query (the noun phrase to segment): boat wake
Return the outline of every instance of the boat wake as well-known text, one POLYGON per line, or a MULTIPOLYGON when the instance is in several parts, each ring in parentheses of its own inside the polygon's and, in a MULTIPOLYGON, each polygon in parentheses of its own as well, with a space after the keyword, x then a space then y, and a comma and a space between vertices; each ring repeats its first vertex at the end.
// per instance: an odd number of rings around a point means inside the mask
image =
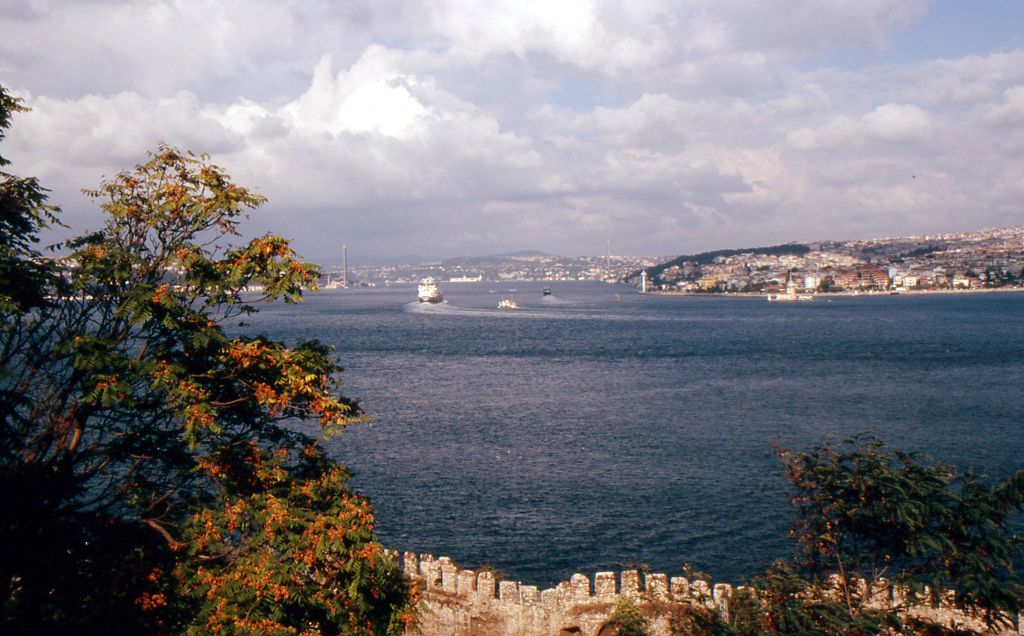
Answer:
POLYGON ((533 311, 517 307, 513 309, 494 307, 469 307, 452 305, 446 300, 439 303, 425 303, 411 302, 402 306, 402 311, 406 313, 412 313, 428 315, 434 314, 450 316, 455 315, 479 317, 515 317, 519 318, 560 317, 547 313, 543 310, 533 311))
POLYGON ((422 313, 426 314, 433 313, 447 313, 449 306, 447 300, 443 300, 435 303, 421 302, 411 302, 402 306, 403 312, 412 313, 422 313))
POLYGON ((540 302, 544 305, 567 305, 576 304, 571 301, 566 300, 554 295, 546 295, 542 297, 540 302))

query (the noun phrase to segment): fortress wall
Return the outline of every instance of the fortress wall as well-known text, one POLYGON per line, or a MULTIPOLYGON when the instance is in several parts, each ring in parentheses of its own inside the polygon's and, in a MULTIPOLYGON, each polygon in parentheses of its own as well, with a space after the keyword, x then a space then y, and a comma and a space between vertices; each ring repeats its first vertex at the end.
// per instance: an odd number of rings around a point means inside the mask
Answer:
MULTIPOLYGON (((491 572, 460 569, 448 557, 406 552, 401 559, 404 574, 421 588, 421 613, 418 633, 427 636, 597 636, 621 597, 630 599, 651 619, 651 636, 670 636, 668 618, 675 607, 700 605, 725 613, 735 588, 725 583, 711 584, 705 581, 630 570, 596 573, 593 578, 579 573, 550 589, 541 590, 535 586, 507 580, 497 581, 491 572)), ((979 617, 969 616, 953 608, 954 595, 947 594, 937 606, 921 603, 905 609, 907 614, 939 624, 981 629, 983 624, 979 617)), ((907 590, 884 584, 872 588, 867 605, 874 608, 902 607, 909 596, 907 590)), ((1021 635, 1022 617, 1018 617, 1016 629, 1000 633, 1007 635, 1021 635)), ((862 585, 861 594, 869 591, 862 585)))

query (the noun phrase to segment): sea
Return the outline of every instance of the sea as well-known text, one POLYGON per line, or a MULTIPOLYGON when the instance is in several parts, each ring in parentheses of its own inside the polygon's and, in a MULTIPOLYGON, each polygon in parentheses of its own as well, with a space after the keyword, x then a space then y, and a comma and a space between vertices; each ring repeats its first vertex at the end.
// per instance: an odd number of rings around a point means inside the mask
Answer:
POLYGON ((325 442, 328 451, 352 470, 351 486, 374 504, 380 541, 398 550, 449 556, 462 568, 491 567, 511 579, 547 587, 574 574, 642 567, 676 576, 689 566, 717 581, 743 582, 776 558, 792 556, 790 492, 773 448, 805 449, 868 431, 890 446, 921 453, 958 468, 971 467, 995 480, 1024 465, 1024 293, 832 296, 799 303, 770 303, 759 297, 641 295, 631 287, 596 282, 510 283, 442 283, 443 304, 417 304, 415 285, 328 290, 307 295, 303 303, 265 305, 243 330, 293 342, 315 338, 332 345, 343 368, 341 393, 359 400, 370 419, 325 442), (498 310, 499 300, 513 298, 520 309, 498 310))

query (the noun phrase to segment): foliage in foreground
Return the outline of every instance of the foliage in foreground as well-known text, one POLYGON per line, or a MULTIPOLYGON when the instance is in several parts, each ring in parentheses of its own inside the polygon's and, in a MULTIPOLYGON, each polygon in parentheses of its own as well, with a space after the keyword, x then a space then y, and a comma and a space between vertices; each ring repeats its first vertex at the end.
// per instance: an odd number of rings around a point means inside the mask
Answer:
POLYGON ((792 501, 798 512, 793 532, 802 552, 800 565, 813 581, 836 581, 846 612, 853 617, 864 612, 873 591, 885 578, 889 583, 909 586, 913 594, 929 586, 935 595, 944 590, 956 591, 956 606, 981 612, 989 625, 1004 624, 1024 608, 1024 591, 1017 568, 1024 560, 1021 539, 1015 533, 1014 518, 1024 507, 1024 469, 995 484, 969 471, 958 473, 948 466, 930 464, 922 456, 889 449, 872 437, 858 436, 840 445, 824 444, 809 452, 779 451, 795 494, 792 501), (860 590, 854 581, 865 582, 860 590))
POLYGON ((636 605, 626 599, 620 599, 617 604, 613 613, 603 626, 600 632, 601 636, 649 636, 650 621, 644 616, 636 605))
POLYGON ((877 596, 888 584, 906 587, 906 603, 939 603, 944 591, 956 591, 955 607, 980 616, 988 627, 1007 627, 1024 605, 1024 590, 1017 569, 1024 560, 1024 546, 1014 530, 1015 517, 1024 502, 1024 469, 994 484, 968 471, 962 474, 917 455, 891 450, 870 436, 860 435, 840 444, 825 443, 810 451, 778 450, 794 493, 792 501, 797 513, 792 535, 798 542, 800 558, 792 563, 778 562, 731 597, 727 615, 702 607, 689 607, 675 613, 670 620, 672 634, 701 636, 822 635, 846 636, 900 633, 958 634, 938 625, 921 624, 901 612, 906 606, 879 605, 877 596))
MULTIPOLYGON (((347 472, 318 449, 317 438, 336 433, 362 417, 357 405, 336 394, 339 368, 324 345, 314 341, 289 346, 266 338, 231 335, 229 328, 262 301, 296 301, 316 279, 315 267, 299 261, 283 238, 267 235, 236 246, 229 244, 242 217, 265 199, 235 183, 207 158, 161 146, 145 163, 105 181, 90 194, 107 214, 104 229, 61 245, 66 259, 44 260, 35 249, 39 232, 56 219, 36 181, 3 174, 0 184, 0 283, 0 505, 10 513, 0 521, 0 631, 7 633, 84 632, 127 633, 394 634, 411 619, 409 593, 397 567, 373 539, 374 518, 367 502, 347 490, 347 472), (243 298, 245 288, 257 285, 264 291, 254 301, 243 298), (315 422, 313 435, 298 432, 297 420, 315 422)), ((0 88, 0 133, 20 104, 0 88)))

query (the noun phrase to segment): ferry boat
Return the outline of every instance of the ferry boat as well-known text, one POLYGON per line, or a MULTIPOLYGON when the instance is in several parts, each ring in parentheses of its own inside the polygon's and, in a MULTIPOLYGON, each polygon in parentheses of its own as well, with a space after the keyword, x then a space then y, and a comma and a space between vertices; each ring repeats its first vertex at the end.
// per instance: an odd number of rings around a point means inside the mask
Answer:
POLYGON ((427 277, 422 280, 418 287, 418 301, 421 303, 440 303, 443 299, 442 293, 437 285, 436 279, 432 277, 427 277))
POLYGON ((504 299, 499 302, 498 307, 500 309, 518 309, 518 304, 514 299, 508 298, 509 299, 504 299))

